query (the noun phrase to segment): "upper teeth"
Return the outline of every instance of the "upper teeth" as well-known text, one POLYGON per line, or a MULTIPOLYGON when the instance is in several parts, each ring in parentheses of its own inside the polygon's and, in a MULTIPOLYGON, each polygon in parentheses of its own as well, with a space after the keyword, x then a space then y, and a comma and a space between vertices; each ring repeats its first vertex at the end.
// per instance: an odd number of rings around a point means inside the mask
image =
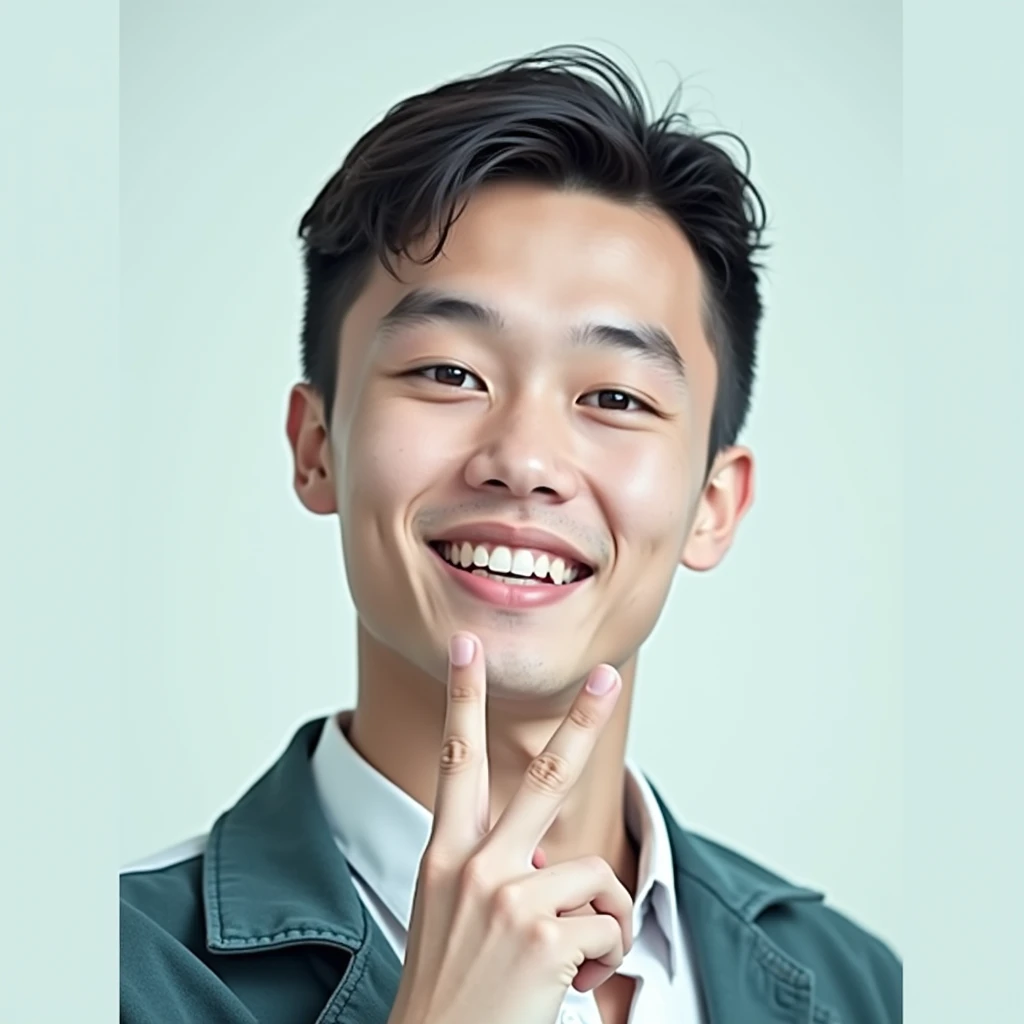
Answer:
POLYGON ((475 567, 493 572, 523 577, 549 578, 556 585, 572 582, 579 576, 580 565, 542 551, 472 543, 465 542, 443 542, 440 546, 441 553, 451 563, 466 568, 475 567))

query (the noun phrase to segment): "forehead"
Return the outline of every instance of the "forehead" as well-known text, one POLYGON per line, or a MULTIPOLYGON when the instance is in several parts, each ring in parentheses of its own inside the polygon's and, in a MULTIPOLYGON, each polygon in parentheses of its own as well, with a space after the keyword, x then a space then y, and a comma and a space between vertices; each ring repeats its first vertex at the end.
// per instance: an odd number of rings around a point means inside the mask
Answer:
MULTIPOLYGON (((682 231, 663 213, 653 208, 622 203, 584 192, 569 192, 531 184, 489 185, 473 195, 451 230, 440 257, 423 266, 406 259, 398 263, 399 282, 377 267, 348 317, 355 333, 366 334, 403 294, 417 287, 451 288, 480 297, 500 309, 506 321, 529 330, 556 334, 579 320, 604 314, 662 325, 678 346, 693 378, 714 378, 714 361, 703 330, 701 269, 682 231)), ((414 255, 425 255, 434 239, 429 238, 414 255)))
POLYGON ((699 270, 690 246, 678 228, 659 211, 619 203, 588 193, 559 191, 538 186, 508 185, 487 187, 472 198, 452 230, 444 250, 445 260, 426 269, 440 275, 469 271, 507 280, 546 298, 555 306, 576 301, 587 303, 599 294, 633 306, 632 313, 648 317, 654 314, 671 315, 687 293, 699 293, 699 270))

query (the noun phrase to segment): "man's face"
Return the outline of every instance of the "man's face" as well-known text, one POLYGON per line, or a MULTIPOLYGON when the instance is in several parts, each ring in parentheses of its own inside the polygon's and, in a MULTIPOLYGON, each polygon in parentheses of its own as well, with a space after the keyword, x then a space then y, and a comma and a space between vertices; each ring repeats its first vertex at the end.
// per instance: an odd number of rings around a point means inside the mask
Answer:
POLYGON ((705 460, 718 371, 703 329, 700 269, 685 236, 662 214, 596 197, 527 185, 500 185, 476 193, 453 229, 441 257, 423 267, 403 260, 398 282, 378 267, 345 318, 341 333, 337 391, 330 433, 321 437, 322 487, 331 487, 333 500, 310 497, 297 452, 297 485, 308 506, 340 515, 347 577, 362 624, 373 637, 419 669, 443 680, 448 638, 454 630, 469 629, 484 641, 490 692, 512 698, 563 693, 601 662, 623 665, 653 629, 680 561, 707 569, 722 556, 749 497, 749 458, 737 449, 723 458, 705 487, 705 460))

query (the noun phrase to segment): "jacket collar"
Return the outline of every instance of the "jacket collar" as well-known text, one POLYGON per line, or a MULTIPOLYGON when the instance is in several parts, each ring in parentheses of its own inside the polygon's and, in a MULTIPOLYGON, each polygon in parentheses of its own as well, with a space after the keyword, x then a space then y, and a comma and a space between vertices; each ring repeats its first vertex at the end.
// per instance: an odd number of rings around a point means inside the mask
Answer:
POLYGON ((344 859, 335 846, 312 784, 310 760, 323 724, 323 719, 308 723, 299 730, 280 759, 215 824, 208 840, 203 877, 207 946, 213 952, 239 952, 266 949, 299 941, 324 942, 355 952, 363 946, 367 937, 367 921, 344 859))
POLYGON ((822 901, 825 895, 819 891, 794 885, 717 844, 688 832, 681 828, 659 792, 655 789, 655 795, 667 824, 676 868, 677 879, 686 879, 688 886, 697 885, 714 895, 719 902, 744 923, 753 923, 770 907, 793 901, 822 901))
POLYGON ((711 1021, 751 1020, 752 1007, 767 1000, 773 1007, 773 1019, 799 1024, 839 1024, 837 1017, 815 1001, 814 974, 774 943, 756 923, 763 913, 774 907, 795 902, 818 902, 824 898, 821 892, 791 884, 725 848, 682 829, 658 792, 654 791, 669 830, 682 913, 692 939, 702 993, 711 1021))
MULTIPOLYGON (((210 952, 241 953, 309 942, 332 945, 349 953, 354 961, 332 1004, 342 995, 353 1020, 386 1020, 401 968, 388 943, 362 905, 346 863, 334 841, 315 790, 310 761, 325 722, 321 717, 302 726, 278 761, 214 824, 206 851, 203 880, 207 945, 210 952)), ((655 789, 670 835, 680 905, 694 945, 700 982, 712 1021, 749 1019, 753 993, 772 1000, 780 1021, 806 1022, 834 1019, 814 1006, 812 973, 772 943, 757 925, 757 918, 771 907, 794 901, 822 900, 822 893, 791 885, 725 849, 683 830, 655 789)))
POLYGON ((325 722, 322 718, 303 725, 280 758, 233 807, 220 817, 210 834, 202 868, 207 947, 213 953, 249 953, 305 943, 332 946, 347 954, 347 966, 336 989, 316 1024, 386 1024, 398 988, 401 966, 386 939, 363 907, 342 854, 335 845, 316 793, 309 763, 325 722))

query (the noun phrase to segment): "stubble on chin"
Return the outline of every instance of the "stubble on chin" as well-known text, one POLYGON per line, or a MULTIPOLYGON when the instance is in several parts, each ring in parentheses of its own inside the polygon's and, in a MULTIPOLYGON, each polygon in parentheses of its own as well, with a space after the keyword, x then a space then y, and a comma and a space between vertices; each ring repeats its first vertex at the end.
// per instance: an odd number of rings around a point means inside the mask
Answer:
POLYGON ((565 678, 563 669, 557 669, 541 655, 524 650, 517 650, 512 647, 485 654, 488 695, 512 702, 522 702, 555 698, 568 695, 569 700, 574 696, 580 681, 565 678))

